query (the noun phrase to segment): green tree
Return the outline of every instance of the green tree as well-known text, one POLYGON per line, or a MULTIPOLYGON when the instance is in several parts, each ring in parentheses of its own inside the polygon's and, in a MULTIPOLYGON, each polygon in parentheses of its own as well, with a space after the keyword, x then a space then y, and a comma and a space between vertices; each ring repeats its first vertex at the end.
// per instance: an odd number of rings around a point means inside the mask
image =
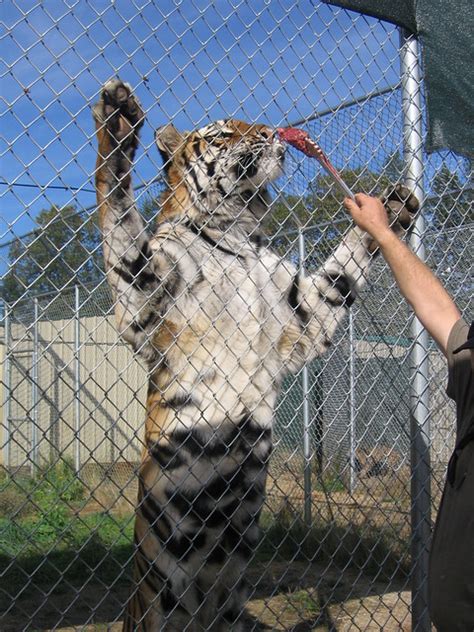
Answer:
POLYGON ((428 209, 433 221, 436 226, 451 227, 474 222, 473 201, 473 197, 472 190, 464 186, 458 174, 450 170, 447 165, 443 165, 435 174, 433 178, 432 187, 433 195, 428 198, 428 209))
POLYGON ((401 154, 398 152, 394 152, 388 156, 382 168, 381 174, 382 173, 384 178, 388 183, 393 185, 403 181, 406 171, 406 167, 402 158, 401 154))
MULTIPOLYGON (((323 173, 317 176, 308 188, 304 195, 281 194, 272 206, 272 210, 265 222, 266 233, 272 238, 272 244, 283 254, 292 253, 295 260, 297 255, 293 252, 296 247, 296 233, 298 228, 304 228, 308 244, 315 244, 316 248, 309 247, 309 265, 316 265, 332 251, 339 241, 341 236, 351 224, 351 220, 342 203, 343 195, 329 176, 323 173)), ((381 194, 391 181, 384 171, 382 175, 366 170, 354 170, 346 169, 341 172, 342 178, 353 192, 362 191, 373 194, 381 194)))
POLYGON ((78 284, 91 284, 103 278, 102 250, 100 246, 101 239, 99 231, 93 218, 84 219, 73 206, 58 207, 54 206, 41 211, 36 219, 38 227, 28 237, 16 239, 10 246, 9 255, 10 268, 2 283, 2 298, 11 303, 23 296, 48 292, 57 292, 66 287, 78 284))

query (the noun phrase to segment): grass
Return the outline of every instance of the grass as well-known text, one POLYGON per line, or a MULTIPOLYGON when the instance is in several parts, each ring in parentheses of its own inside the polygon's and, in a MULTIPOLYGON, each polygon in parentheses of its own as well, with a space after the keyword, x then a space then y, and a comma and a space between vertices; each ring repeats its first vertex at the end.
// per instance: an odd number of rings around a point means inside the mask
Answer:
POLYGON ((392 529, 387 527, 374 529, 372 524, 354 524, 331 521, 320 523, 315 522, 311 528, 306 527, 300 517, 289 514, 276 517, 269 514, 262 516, 263 536, 255 555, 255 561, 263 562, 275 559, 280 561, 303 560, 307 561, 330 562, 342 568, 347 567, 362 569, 366 574, 388 579, 395 574, 409 574, 409 556, 408 543, 402 540, 396 541, 392 529))
POLYGON ((133 527, 133 515, 119 516, 104 512, 83 515, 77 512, 87 499, 87 490, 67 461, 60 460, 56 463, 44 465, 36 479, 4 475, 0 478, 0 566, 3 570, 0 582, 0 606, 6 607, 11 597, 17 594, 26 586, 52 589, 54 593, 68 588, 66 583, 79 584, 94 574, 99 580, 112 582, 128 574, 129 561, 132 555, 133 527))
POLYGON ((305 613, 305 615, 314 615, 320 612, 320 608, 318 603, 316 602, 315 597, 310 590, 299 590, 290 594, 291 603, 295 609, 299 610, 305 613))

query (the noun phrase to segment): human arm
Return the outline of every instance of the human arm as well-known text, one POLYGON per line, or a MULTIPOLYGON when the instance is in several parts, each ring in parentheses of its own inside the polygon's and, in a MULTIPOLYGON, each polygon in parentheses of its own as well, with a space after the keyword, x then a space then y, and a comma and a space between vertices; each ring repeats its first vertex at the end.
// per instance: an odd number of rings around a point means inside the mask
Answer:
POLYGON ((357 225, 371 236, 377 244, 382 255, 389 265, 399 288, 402 294, 411 306, 419 320, 436 342, 445 355, 449 335, 454 324, 460 317, 460 312, 443 286, 430 269, 398 237, 390 228, 385 208, 379 199, 360 193, 355 196, 356 202, 346 198, 344 203, 357 225))

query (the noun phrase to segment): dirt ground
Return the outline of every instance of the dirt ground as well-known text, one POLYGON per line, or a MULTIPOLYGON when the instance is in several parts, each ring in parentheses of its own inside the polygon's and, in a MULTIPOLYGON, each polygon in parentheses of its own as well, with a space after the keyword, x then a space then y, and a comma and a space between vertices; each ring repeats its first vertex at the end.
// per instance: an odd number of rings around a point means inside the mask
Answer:
MULTIPOLYGON (((400 586, 398 591, 387 592, 387 583, 370 580, 351 570, 338 571, 305 562, 275 562, 270 565, 262 565, 249 571, 250 585, 257 584, 246 609, 245 632, 262 632, 268 630, 295 632, 352 632, 363 631, 410 632, 410 593, 400 586), (278 593, 274 594, 274 586, 278 586, 278 593)), ((127 598, 129 587, 121 585, 111 588, 95 584, 83 587, 78 593, 78 587, 68 586, 47 596, 30 591, 18 599, 15 609, 3 621, 2 632, 17 632, 24 630, 35 632, 107 632, 119 632, 121 628, 121 606, 127 598), (65 613, 60 623, 60 613, 65 613)))

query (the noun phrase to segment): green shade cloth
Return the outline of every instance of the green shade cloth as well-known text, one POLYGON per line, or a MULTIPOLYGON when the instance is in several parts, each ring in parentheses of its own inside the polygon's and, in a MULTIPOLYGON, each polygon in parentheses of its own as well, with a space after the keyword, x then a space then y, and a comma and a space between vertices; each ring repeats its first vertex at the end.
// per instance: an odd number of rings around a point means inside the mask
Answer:
POLYGON ((422 44, 428 127, 426 146, 428 152, 444 149, 450 149, 464 156, 472 157, 474 153, 474 48, 472 44, 474 19, 474 2, 470 0, 380 0, 325 0, 325 2, 372 16, 401 26, 418 36, 422 44))

